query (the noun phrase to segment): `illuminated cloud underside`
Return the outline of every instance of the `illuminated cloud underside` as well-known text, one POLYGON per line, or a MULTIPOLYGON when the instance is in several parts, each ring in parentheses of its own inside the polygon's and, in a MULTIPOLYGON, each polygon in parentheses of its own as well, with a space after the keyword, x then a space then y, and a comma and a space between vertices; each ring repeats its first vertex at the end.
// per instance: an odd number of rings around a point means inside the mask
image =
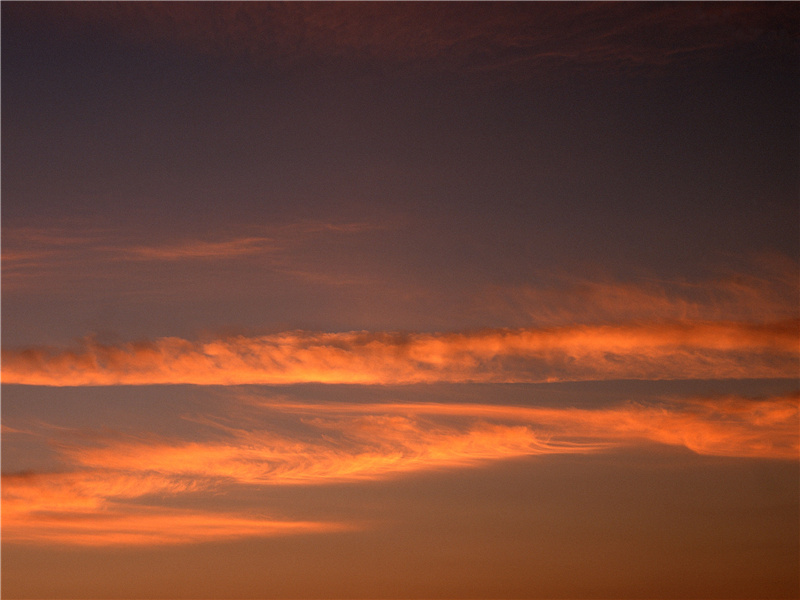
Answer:
POLYGON ((533 382, 625 379, 758 378, 792 377, 796 375, 798 360, 798 321, 765 324, 730 322, 685 321, 510 330, 499 329, 447 334, 411 334, 359 332, 337 333, 290 332, 260 337, 239 336, 200 343, 173 337, 112 346, 88 341, 77 351, 42 348, 3 351, 2 382, 49 386, 173 384, 287 384, 304 382, 386 384, 433 382, 533 382))
POLYGON ((109 545, 124 544, 173 544, 241 537, 336 531, 360 526, 353 523, 276 520, 260 516, 140 506, 132 502, 139 498, 179 497, 212 490, 220 494, 239 486, 312 485, 353 481, 373 481, 400 474, 433 469, 473 467, 506 458, 549 454, 592 453, 639 443, 658 443, 683 447, 700 454, 730 457, 794 460, 798 457, 798 397, 788 396, 757 400, 736 397, 693 399, 658 405, 627 404, 598 410, 467 404, 302 404, 255 400, 264 417, 278 413, 295 418, 292 432, 219 426, 220 436, 208 442, 120 437, 86 446, 61 446, 60 451, 69 472, 9 475, 3 479, 3 536, 9 542, 109 545))

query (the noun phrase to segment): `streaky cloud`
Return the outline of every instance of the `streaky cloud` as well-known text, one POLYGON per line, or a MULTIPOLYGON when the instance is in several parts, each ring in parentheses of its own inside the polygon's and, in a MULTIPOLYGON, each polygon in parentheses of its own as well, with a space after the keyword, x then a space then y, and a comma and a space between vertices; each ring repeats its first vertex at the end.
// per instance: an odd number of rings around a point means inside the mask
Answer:
POLYGON ((547 453, 571 450, 589 452, 614 446, 646 441, 684 447, 698 454, 720 456, 783 459, 800 459, 800 393, 758 399, 732 396, 673 399, 651 404, 631 402, 602 409, 561 408, 459 403, 401 403, 379 404, 327 403, 302 403, 244 398, 266 408, 296 414, 318 415, 331 414, 384 414, 466 418, 521 423, 534 429, 541 440, 540 449, 547 453))
POLYGON ((770 323, 718 321, 659 321, 609 325, 585 325, 548 328, 496 329, 457 333, 415 333, 369 332, 322 333, 295 331, 256 337, 238 336, 194 342, 176 337, 106 346, 89 338, 76 350, 49 348, 3 349, 2 383, 57 386, 176 384, 201 384, 212 385, 322 383, 399 384, 429 382, 543 382, 622 379, 773 378, 797 375, 799 319, 770 323))
POLYGON ((271 238, 259 237, 245 237, 223 241, 190 241, 182 244, 163 246, 138 246, 130 248, 124 250, 124 258, 132 260, 174 260, 197 259, 213 259, 237 257, 245 255, 270 252, 277 248, 271 238))
MULTIPOLYGON (((249 396, 243 397, 271 426, 218 426, 216 437, 203 442, 125 435, 57 444, 65 470, 58 472, 3 475, 2 500, 4 541, 13 543, 87 545, 150 545, 181 544, 243 537, 335 532, 363 526, 356 523, 275 519, 266 515, 161 507, 157 502, 200 493, 226 494, 240 486, 254 488, 376 481, 411 473, 440 469, 471 468, 510 458, 564 454, 588 454, 653 443, 685 448, 699 455, 769 460, 797 460, 799 453, 799 394, 756 399, 735 396, 674 399, 646 404, 630 402, 603 408, 553 407, 452 403, 301 403, 249 396)), ((214 419, 201 419, 208 426, 214 419)))
POLYGON ((479 308, 511 322, 542 327, 570 324, 598 324, 637 321, 670 320, 768 322, 797 318, 799 314, 797 299, 800 288, 800 263, 783 255, 762 255, 749 258, 750 267, 701 280, 677 279, 667 280, 653 276, 642 276, 629 282, 610 278, 588 278, 570 274, 541 274, 538 284, 491 288, 480 296, 479 308))
POLYGON ((341 285, 348 282, 326 271, 317 271, 300 255, 321 238, 338 239, 366 234, 399 226, 394 222, 300 220, 281 224, 242 227, 226 236, 214 232, 177 239, 145 239, 121 228, 109 229, 78 222, 73 230, 60 226, 24 227, 4 227, 2 255, 4 290, 12 292, 52 289, 57 282, 72 291, 79 281, 102 270, 106 277, 130 278, 130 265, 173 264, 178 268, 219 263, 240 265, 249 260, 260 260, 259 267, 298 279, 341 285))

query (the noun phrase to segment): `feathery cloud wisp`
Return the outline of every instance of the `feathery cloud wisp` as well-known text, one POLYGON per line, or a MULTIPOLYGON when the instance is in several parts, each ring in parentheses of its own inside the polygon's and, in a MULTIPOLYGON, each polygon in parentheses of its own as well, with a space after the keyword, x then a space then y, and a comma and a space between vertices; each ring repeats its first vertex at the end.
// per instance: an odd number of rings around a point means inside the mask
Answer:
POLYGON ((129 503, 125 499, 142 497, 148 494, 175 495, 198 487, 189 482, 170 482, 156 474, 133 475, 106 471, 79 471, 74 473, 3 475, 2 522, 4 543, 105 546, 114 545, 169 545, 233 539, 245 537, 259 537, 339 531, 353 528, 352 524, 318 521, 297 521, 276 519, 263 515, 160 507, 129 503))
POLYGON ((798 321, 767 324, 689 321, 565 327, 545 329, 491 330, 449 334, 345 333, 290 332, 260 337, 239 336, 197 343, 177 338, 106 346, 88 340, 80 350, 37 348, 3 351, 2 382, 35 385, 129 385, 179 383, 231 385, 242 384, 285 384, 309 382, 379 384, 396 384, 426 382, 531 382, 624 379, 665 379, 790 377, 796 374, 798 355, 798 321))
POLYGON ((96 545, 173 544, 241 537, 337 531, 358 526, 354 523, 276 520, 265 516, 151 506, 153 500, 210 492, 223 493, 239 486, 321 485, 340 482, 366 482, 426 470, 474 467, 507 458, 568 453, 586 454, 648 442, 683 447, 703 455, 781 460, 798 459, 798 398, 795 394, 757 400, 737 397, 695 398, 648 405, 630 403, 598 409, 511 406, 480 404, 409 403, 366 404, 350 403, 297 403, 249 398, 262 417, 281 413, 282 420, 269 420, 271 428, 219 426, 216 438, 204 442, 124 436, 58 446, 67 472, 3 475, 3 538, 10 542, 96 545), (284 431, 276 430, 275 422, 283 423, 284 431))

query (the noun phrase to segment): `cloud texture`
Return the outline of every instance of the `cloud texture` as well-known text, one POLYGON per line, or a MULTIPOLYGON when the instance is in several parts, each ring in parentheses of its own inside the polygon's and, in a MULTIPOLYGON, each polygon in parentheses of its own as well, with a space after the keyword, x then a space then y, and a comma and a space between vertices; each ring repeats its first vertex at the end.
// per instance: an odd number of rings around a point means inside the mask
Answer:
POLYGON ((3 535, 6 542, 93 545, 177 544, 243 537, 338 531, 365 526, 359 523, 276 519, 263 511, 247 513, 176 507, 174 501, 186 497, 230 494, 238 487, 290 486, 373 481, 425 470, 474 467, 513 457, 571 453, 593 453, 644 443, 666 444, 713 456, 792 460, 798 459, 798 395, 755 399, 737 397, 695 398, 652 404, 626 403, 601 409, 589 409, 441 403, 295 403, 249 397, 258 417, 246 425, 230 426, 207 418, 217 435, 203 441, 105 434, 57 445, 65 470, 60 472, 13 474, 3 476, 3 535), (170 508, 161 505, 171 497, 170 508))
POLYGON ((332 383, 393 384, 429 382, 534 382, 627 379, 758 378, 794 377, 798 363, 798 320, 767 324, 732 322, 661 322, 534 329, 494 329, 465 333, 415 334, 354 332, 340 333, 289 332, 259 337, 236 336, 195 343, 181 338, 163 338, 150 342, 104 345, 88 339, 79 350, 36 348, 3 351, 2 382, 33 385, 131 385, 181 383, 227 385, 250 384, 332 383))

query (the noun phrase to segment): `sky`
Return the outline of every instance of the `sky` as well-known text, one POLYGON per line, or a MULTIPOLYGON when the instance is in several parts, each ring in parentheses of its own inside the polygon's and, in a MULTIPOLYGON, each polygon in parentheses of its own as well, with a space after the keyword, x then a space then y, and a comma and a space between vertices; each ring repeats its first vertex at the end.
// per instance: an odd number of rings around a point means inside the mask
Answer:
POLYGON ((800 597, 800 6, 796 3, 510 3, 4 2, 2 10, 2 597, 24 599, 601 599, 746 600, 800 597))

